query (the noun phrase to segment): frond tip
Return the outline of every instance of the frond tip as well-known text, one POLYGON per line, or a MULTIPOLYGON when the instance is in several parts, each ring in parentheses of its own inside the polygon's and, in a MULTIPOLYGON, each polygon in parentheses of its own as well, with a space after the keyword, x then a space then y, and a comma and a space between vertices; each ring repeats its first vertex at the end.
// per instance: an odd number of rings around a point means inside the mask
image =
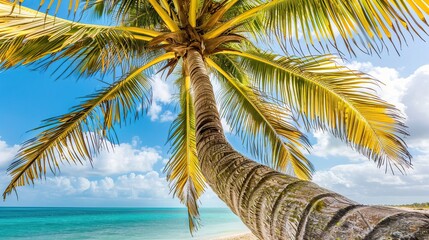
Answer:
POLYGON ((195 132, 195 115, 192 97, 190 87, 190 81, 189 77, 185 77, 178 80, 181 87, 180 100, 181 111, 170 127, 170 133, 168 141, 171 145, 171 150, 172 156, 166 165, 164 170, 167 174, 167 178, 174 196, 178 197, 183 204, 187 207, 188 211, 189 228, 191 233, 197 229, 199 225, 199 213, 197 201, 204 191, 205 185, 205 180, 200 169, 197 154, 195 132))

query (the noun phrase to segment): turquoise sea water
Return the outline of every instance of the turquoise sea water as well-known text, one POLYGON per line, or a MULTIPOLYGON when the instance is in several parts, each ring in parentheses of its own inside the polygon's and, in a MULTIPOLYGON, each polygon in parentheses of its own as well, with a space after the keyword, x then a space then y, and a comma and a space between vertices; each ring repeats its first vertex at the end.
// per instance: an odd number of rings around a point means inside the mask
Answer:
POLYGON ((227 209, 201 209, 202 226, 193 238, 189 233, 186 222, 186 210, 178 208, 34 208, 9 207, 0 209, 0 239, 5 240, 26 239, 30 240, 71 239, 118 239, 122 240, 147 239, 209 239, 248 231, 238 218, 227 209))

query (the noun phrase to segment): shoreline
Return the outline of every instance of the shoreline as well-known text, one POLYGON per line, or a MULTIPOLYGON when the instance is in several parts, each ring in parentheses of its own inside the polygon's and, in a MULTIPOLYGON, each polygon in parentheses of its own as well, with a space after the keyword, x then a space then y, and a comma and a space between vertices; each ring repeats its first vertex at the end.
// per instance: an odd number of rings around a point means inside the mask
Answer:
POLYGON ((214 238, 211 240, 257 240, 257 239, 250 231, 248 232, 238 233, 234 234, 230 234, 223 236, 214 238))

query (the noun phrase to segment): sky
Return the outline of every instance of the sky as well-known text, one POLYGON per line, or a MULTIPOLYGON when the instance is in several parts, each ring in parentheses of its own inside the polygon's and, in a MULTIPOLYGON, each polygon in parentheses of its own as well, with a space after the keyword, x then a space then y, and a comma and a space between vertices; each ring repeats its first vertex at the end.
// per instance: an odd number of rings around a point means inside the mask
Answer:
MULTIPOLYGON (((347 66, 370 74, 384 84, 378 91, 382 98, 395 105, 403 112, 411 135, 405 139, 413 156, 413 169, 408 169, 405 175, 385 173, 384 168, 378 169, 376 165, 327 133, 319 132, 310 133, 313 150, 309 156, 316 168, 313 181, 324 187, 338 192, 356 201, 368 204, 401 204, 428 201, 429 193, 429 96, 429 44, 417 39, 401 49, 400 54, 384 52, 381 57, 362 54, 344 61, 347 66)), ((34 187, 30 186, 18 188, 19 199, 12 195, 4 202, 0 202, 0 206, 93 206, 174 207, 181 206, 178 200, 172 197, 163 172, 163 167, 169 157, 169 147, 166 143, 169 128, 177 113, 176 90, 170 81, 166 81, 159 75, 153 75, 153 102, 144 117, 117 130, 119 141, 112 149, 103 151, 94 159, 93 166, 87 162, 83 165, 62 165, 60 175, 47 174, 46 180, 38 181, 34 187)), ((4 189, 11 178, 5 172, 23 142, 34 136, 34 132, 28 131, 39 126, 42 120, 65 113, 72 107, 80 103, 80 97, 90 94, 106 85, 100 78, 78 79, 74 76, 57 80, 52 74, 54 67, 46 71, 25 66, 0 72, 0 191, 4 189)), ((221 207, 225 206, 210 189, 201 198, 202 207, 221 207)), ((227 124, 223 121, 227 136, 238 149, 243 149, 239 141, 227 124)))

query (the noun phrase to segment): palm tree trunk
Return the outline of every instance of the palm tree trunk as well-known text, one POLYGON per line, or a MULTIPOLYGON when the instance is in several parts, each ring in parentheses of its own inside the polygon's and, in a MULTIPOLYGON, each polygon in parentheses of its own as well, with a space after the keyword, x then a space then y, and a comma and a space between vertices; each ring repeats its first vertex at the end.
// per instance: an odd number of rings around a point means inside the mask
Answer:
POLYGON ((379 206, 367 206, 356 203, 336 193, 322 188, 311 182, 302 180, 280 173, 246 158, 232 148, 224 136, 219 115, 217 109, 212 86, 210 82, 202 55, 196 50, 191 50, 187 52, 186 63, 191 79, 196 115, 196 136, 198 157, 200 161, 201 169, 209 185, 214 191, 248 227, 258 238, 263 239, 429 239, 429 215, 379 206))

